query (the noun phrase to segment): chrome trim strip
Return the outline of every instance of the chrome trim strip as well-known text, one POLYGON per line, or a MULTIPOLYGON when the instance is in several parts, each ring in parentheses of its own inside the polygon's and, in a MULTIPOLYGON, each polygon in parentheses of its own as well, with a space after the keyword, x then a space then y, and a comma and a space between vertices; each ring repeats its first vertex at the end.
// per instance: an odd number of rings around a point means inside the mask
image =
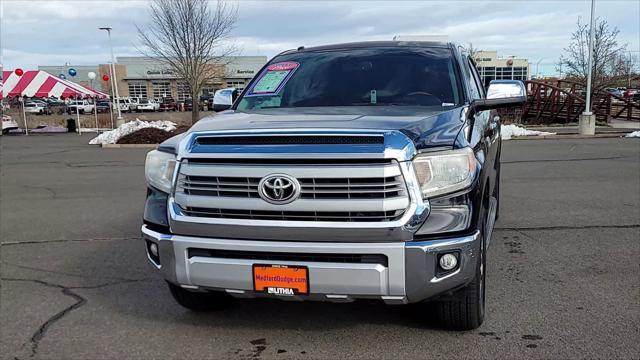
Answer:
MULTIPOLYGON (((404 226, 414 215, 417 205, 412 202, 401 218, 395 221, 365 222, 346 222, 324 221, 293 221, 263 220, 232 219, 228 218, 218 218, 196 217, 185 216, 172 196, 169 200, 168 212, 171 220, 179 222, 202 224, 244 226, 294 228, 362 228, 360 229, 374 228, 378 229, 385 228, 394 228, 404 226)), ((337 200, 331 200, 334 204, 337 200)), ((267 206, 272 204, 265 203, 267 206)))
POLYGON ((355 166, 333 165, 315 165, 311 166, 305 165, 288 166, 270 165, 266 166, 226 165, 215 165, 193 164, 187 161, 182 164, 180 174, 188 176, 233 177, 261 178, 268 175, 284 173, 290 176, 298 179, 305 178, 363 178, 375 176, 378 177, 390 177, 400 175, 400 171, 397 164, 393 164, 382 166, 361 165, 355 166))
POLYGON ((433 240, 419 241, 408 242, 404 245, 408 248, 418 248, 426 253, 442 251, 445 248, 451 247, 462 246, 473 242, 477 240, 480 234, 479 230, 476 230, 473 234, 461 237, 440 239, 433 240))
POLYGON ((174 199, 175 203, 183 207, 215 208, 239 210, 292 211, 308 211, 329 212, 348 211, 352 212, 361 211, 379 211, 402 210, 406 208, 409 204, 409 200, 405 197, 401 198, 379 199, 298 199, 285 205, 282 205, 269 203, 260 198, 228 197, 222 197, 198 195, 198 196, 181 193, 176 193, 174 199))

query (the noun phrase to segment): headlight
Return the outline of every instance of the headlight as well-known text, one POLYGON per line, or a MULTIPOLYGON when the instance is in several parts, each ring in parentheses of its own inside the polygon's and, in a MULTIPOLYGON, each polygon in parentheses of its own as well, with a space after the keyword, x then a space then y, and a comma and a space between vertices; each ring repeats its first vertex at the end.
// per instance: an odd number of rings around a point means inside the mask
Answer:
POLYGON ((171 190, 173 175, 176 163, 175 155, 164 152, 153 150, 147 154, 145 165, 145 176, 148 184, 164 192, 169 193, 171 190))
POLYGON ((461 149, 430 154, 418 155, 413 161, 415 172, 420 185, 423 198, 430 198, 464 189, 470 185, 474 179, 476 168, 476 160, 473 151, 469 148, 461 149))

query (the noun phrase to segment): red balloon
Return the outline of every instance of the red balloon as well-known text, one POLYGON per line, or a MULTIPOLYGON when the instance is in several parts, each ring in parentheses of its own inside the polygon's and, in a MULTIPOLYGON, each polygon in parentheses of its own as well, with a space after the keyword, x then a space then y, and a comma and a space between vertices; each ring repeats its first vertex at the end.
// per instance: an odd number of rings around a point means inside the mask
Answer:
POLYGON ((21 68, 16 68, 18 69, 14 69, 16 70, 14 71, 17 76, 21 76, 25 73, 24 72, 21 68))
POLYGON ((109 81, 110 78, 109 75, 105 74, 102 76, 103 81, 109 81))

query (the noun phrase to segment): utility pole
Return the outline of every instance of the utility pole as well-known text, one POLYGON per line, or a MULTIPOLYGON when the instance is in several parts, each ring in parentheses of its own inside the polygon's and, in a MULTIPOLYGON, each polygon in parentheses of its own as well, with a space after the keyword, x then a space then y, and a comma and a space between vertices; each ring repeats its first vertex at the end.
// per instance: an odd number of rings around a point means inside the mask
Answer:
POLYGON ((594 25, 595 19, 594 15, 595 11, 595 0, 591 0, 590 28, 589 33, 590 40, 588 46, 588 68, 587 81, 585 111, 580 115, 579 122, 579 131, 581 135, 595 135, 595 121, 596 116, 592 113, 591 108, 592 86, 593 50, 595 38, 594 25))
POLYGON ((112 86, 115 96, 115 106, 117 109, 118 116, 117 117, 116 125, 119 126, 123 123, 123 119, 121 113, 119 99, 119 94, 117 84, 116 72, 115 67, 115 60, 112 43, 111 37, 111 33, 112 27, 101 27, 98 29, 107 31, 108 35, 109 43, 111 54, 111 73, 112 86))

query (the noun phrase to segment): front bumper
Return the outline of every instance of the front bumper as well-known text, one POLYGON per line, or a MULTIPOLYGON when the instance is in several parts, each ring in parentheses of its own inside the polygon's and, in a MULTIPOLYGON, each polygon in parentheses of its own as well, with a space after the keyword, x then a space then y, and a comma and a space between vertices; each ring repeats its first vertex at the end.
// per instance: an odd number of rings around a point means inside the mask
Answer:
POLYGON ((305 242, 241 240, 164 234, 151 230, 146 225, 141 228, 144 240, 158 245, 159 260, 149 255, 149 260, 163 275, 167 280, 188 289, 225 291, 237 297, 258 297, 267 295, 253 291, 252 264, 265 263, 306 266, 309 270, 310 294, 283 298, 293 300, 321 300, 339 302, 351 301, 357 298, 379 299, 391 304, 400 304, 416 302, 433 297, 466 284, 472 280, 475 274, 481 244, 479 231, 467 236, 415 242, 356 243, 340 242, 305 242), (257 253, 351 254, 386 255, 386 263, 364 263, 264 260, 256 259, 257 253), (438 253, 457 251, 459 255, 459 268, 443 276, 437 276, 438 253), (188 249, 230 250, 238 254, 252 254, 250 258, 230 257, 191 256, 188 249))

